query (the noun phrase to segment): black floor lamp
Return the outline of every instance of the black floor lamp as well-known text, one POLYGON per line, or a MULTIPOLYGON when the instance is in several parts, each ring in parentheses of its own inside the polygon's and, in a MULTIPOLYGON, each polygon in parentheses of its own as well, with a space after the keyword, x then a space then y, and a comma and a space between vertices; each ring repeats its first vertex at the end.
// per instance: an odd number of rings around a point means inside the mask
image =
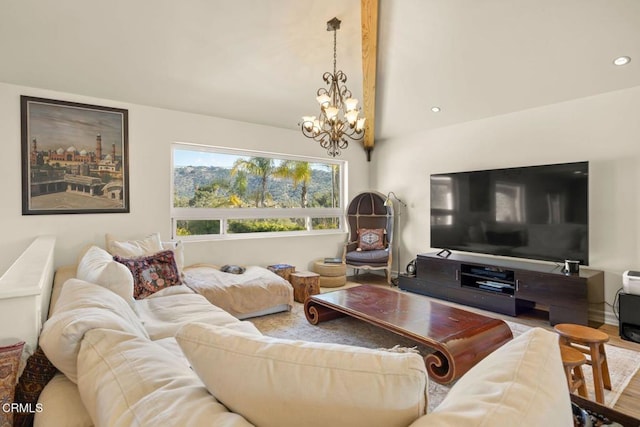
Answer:
MULTIPOLYGON (((398 285, 399 281, 401 264, 400 259, 400 253, 401 249, 400 240, 400 220, 402 213, 402 209, 397 209, 397 242, 397 277, 391 282, 395 285, 398 285)), ((395 193, 392 191, 387 194, 387 196, 383 206, 390 206, 393 204, 392 199, 398 202, 401 206, 406 208, 407 204, 397 197, 395 193)))

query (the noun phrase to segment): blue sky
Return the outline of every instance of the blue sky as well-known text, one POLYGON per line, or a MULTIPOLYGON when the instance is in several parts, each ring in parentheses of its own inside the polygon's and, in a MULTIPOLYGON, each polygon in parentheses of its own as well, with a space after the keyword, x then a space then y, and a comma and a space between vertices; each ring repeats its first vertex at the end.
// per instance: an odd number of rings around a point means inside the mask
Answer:
MULTIPOLYGON (((226 168, 231 168, 236 160, 240 158, 248 159, 251 156, 244 156, 218 153, 214 153, 203 151, 180 149, 175 148, 174 151, 174 167, 193 166, 214 166, 226 168)), ((326 168, 325 164, 315 162, 310 165, 314 169, 324 169, 326 168)), ((276 164, 280 163, 276 160, 276 164)))
POLYGON ((116 152, 121 154, 123 135, 123 118, 120 113, 79 107, 37 102, 30 102, 29 107, 29 143, 33 138, 37 138, 38 150, 56 149, 61 148, 66 149, 73 145, 78 151, 85 149, 90 152, 96 151, 96 134, 101 134, 103 153, 110 153, 112 144, 116 144, 116 152))
POLYGON ((231 168, 236 159, 240 158, 241 156, 222 154, 198 151, 174 149, 174 166, 215 166, 227 168, 231 168))

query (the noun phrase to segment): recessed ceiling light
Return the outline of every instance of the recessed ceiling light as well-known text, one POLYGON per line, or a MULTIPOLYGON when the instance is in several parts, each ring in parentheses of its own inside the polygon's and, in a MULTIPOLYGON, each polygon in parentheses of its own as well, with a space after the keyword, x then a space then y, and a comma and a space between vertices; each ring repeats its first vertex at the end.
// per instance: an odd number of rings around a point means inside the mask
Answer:
POLYGON ((630 62, 631 58, 627 56, 622 56, 615 59, 614 59, 613 63, 618 66, 620 66, 628 64, 630 62))
POLYGON ((441 111, 441 108, 437 106, 433 106, 431 109, 432 112, 436 113, 441 111))

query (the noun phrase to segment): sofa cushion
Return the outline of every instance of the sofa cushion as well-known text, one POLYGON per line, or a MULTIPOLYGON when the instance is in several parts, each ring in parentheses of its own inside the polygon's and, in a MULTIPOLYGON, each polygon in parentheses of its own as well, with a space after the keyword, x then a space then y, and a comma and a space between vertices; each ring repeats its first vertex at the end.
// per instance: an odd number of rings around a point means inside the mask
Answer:
POLYGON ((40 395, 39 402, 42 406, 43 411, 35 414, 33 427, 92 427, 94 424, 82 402, 77 385, 70 381, 64 374, 57 373, 44 389, 40 395))
POLYGON ((183 241, 180 240, 176 241, 165 241, 161 242, 163 250, 171 250, 174 252, 176 264, 179 272, 182 274, 184 269, 184 246, 183 241))
POLYGON ((175 254, 170 250, 166 250, 150 255, 132 258, 126 258, 114 255, 114 260, 128 268, 133 276, 133 299, 142 299, 158 291, 168 287, 182 284, 175 260, 175 254))
POLYGON ((287 340, 246 334, 222 327, 200 324, 187 324, 178 331, 176 338, 192 367, 213 395, 230 410, 244 416, 249 422, 262 427, 366 426, 371 427, 406 426, 426 412, 427 375, 423 358, 415 353, 394 353, 341 345, 287 340))
POLYGON ((151 234, 141 239, 127 240, 121 240, 111 234, 107 233, 105 236, 105 242, 106 250, 113 255, 116 255, 127 258, 152 254, 163 250, 162 244, 160 238, 160 233, 155 233, 151 234))
POLYGON ((44 323, 40 337, 39 342, 46 355, 56 368, 62 372, 73 382, 77 382, 77 361, 80 344, 86 332, 95 328, 109 328, 128 332, 144 338, 150 339, 141 322, 132 309, 123 299, 114 293, 98 285, 82 281, 78 279, 70 279, 64 285, 56 305, 55 313, 44 323))
POLYGON ((190 368, 182 363, 176 363, 175 356, 155 343, 135 335, 119 331, 103 329, 95 329, 88 332, 83 340, 78 361, 78 386, 83 402, 96 426, 207 426, 246 427, 251 425, 239 415, 230 412, 211 395, 190 368))
POLYGON ((153 254, 163 250, 172 250, 175 255, 175 259, 179 272, 182 273, 184 266, 184 246, 182 241, 160 241, 160 233, 154 233, 138 240, 120 240, 114 236, 107 233, 105 237, 106 250, 113 255, 117 255, 126 258, 138 257, 153 254))
POLYGON ((54 278, 51 294, 48 316, 52 315, 56 308, 57 301, 62 290, 64 285, 69 279, 76 278, 77 274, 76 275, 77 266, 73 265, 68 265, 64 266, 57 267, 54 278))
POLYGON ((137 313, 151 339, 156 340, 168 337, 173 337, 178 330, 183 324, 191 322, 199 322, 221 326, 231 326, 259 335, 260 333, 251 322, 241 322, 235 317, 218 307, 212 304, 204 297, 195 293, 184 285, 168 287, 144 299, 135 301, 137 313))
POLYGON ((389 256, 389 249, 382 249, 380 250, 358 251, 353 251, 347 252, 345 258, 348 264, 355 265, 365 265, 373 263, 379 264, 388 262, 389 256))
POLYGON ((442 402, 433 412, 413 423, 410 427, 423 427, 463 425, 468 426, 504 426, 511 425, 534 426, 569 426, 573 425, 568 389, 559 350, 557 334, 535 327, 501 347, 480 362, 459 379, 442 402))
POLYGON ((94 283, 104 287, 112 291, 121 297, 131 305, 133 302, 133 284, 134 282, 132 274, 128 268, 122 264, 114 261, 113 256, 103 249, 93 246, 88 249, 80 260, 77 268, 76 277, 87 282, 94 283))

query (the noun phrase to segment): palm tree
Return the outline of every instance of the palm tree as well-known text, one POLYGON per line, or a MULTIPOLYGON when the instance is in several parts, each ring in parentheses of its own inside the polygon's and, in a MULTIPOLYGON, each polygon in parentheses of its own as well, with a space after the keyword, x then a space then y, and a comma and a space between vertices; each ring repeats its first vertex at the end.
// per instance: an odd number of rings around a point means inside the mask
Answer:
POLYGON ((233 196, 240 200, 244 199, 247 193, 248 188, 248 184, 247 173, 244 171, 237 171, 235 178, 232 185, 233 196))
POLYGON ((340 170, 339 165, 335 164, 328 165, 331 170, 332 200, 332 206, 330 207, 335 207, 339 206, 340 191, 339 190, 339 182, 340 170))
POLYGON ((227 206, 229 203, 228 197, 221 192, 221 190, 227 190, 229 187, 228 183, 222 180, 216 180, 207 185, 199 187, 195 190, 194 196, 189 200, 188 205, 190 207, 201 207, 214 208, 227 206))
POLYGON ((259 198, 256 203, 256 207, 265 207, 265 198, 267 191, 267 185, 268 177, 273 174, 275 166, 274 165, 274 160, 270 158, 255 157, 251 157, 248 159, 240 158, 234 162, 231 172, 232 176, 242 171, 257 177, 261 180, 261 184, 259 198))
POLYGON ((294 189, 296 189, 300 183, 301 187, 301 201, 300 203, 302 208, 306 208, 308 205, 308 187, 312 177, 312 170, 308 162, 286 160, 278 167, 274 173, 274 176, 293 180, 294 189))

